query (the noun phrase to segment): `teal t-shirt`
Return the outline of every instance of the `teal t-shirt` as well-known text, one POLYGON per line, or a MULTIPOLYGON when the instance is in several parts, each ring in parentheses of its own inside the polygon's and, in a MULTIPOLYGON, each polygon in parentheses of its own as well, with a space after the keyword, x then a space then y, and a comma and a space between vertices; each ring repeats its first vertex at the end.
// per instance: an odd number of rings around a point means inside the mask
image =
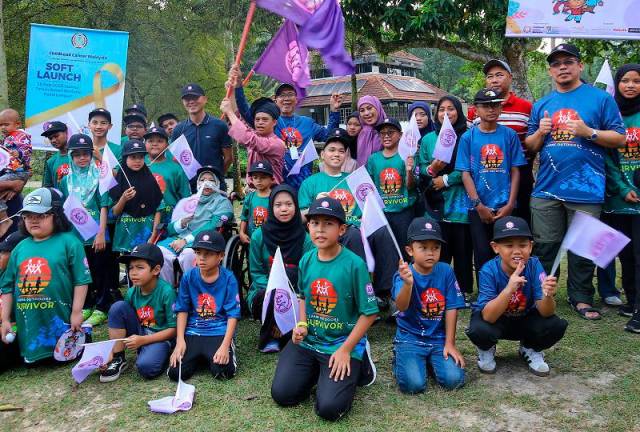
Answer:
POLYGON ((302 210, 306 210, 316 198, 319 193, 332 191, 328 195, 340 202, 345 212, 347 224, 353 225, 359 227, 360 225, 361 211, 348 185, 344 180, 349 174, 344 172, 337 176, 332 176, 324 172, 320 172, 309 177, 304 180, 298 192, 299 205, 302 210))
POLYGON ((69 174, 70 166, 70 157, 68 153, 63 155, 57 152, 48 158, 45 164, 44 172, 42 182, 42 187, 48 187, 59 188, 60 183, 65 176, 69 174))
POLYGON ((241 213, 240 220, 247 222, 247 232, 249 237, 251 237, 254 231, 263 225, 267 218, 269 210, 269 194, 265 197, 259 196, 257 191, 253 191, 245 196, 241 213))
MULTIPOLYGON (((361 315, 369 316, 379 313, 375 295, 365 262, 359 257, 345 247, 341 247, 339 254, 330 261, 321 261, 318 257, 318 250, 313 250, 305 254, 300 262, 298 286, 305 303, 308 326, 308 335, 301 343, 301 347, 326 354, 332 354, 345 342, 361 315)), ((364 352, 366 341, 366 336, 356 346, 351 353, 352 358, 361 360, 364 352)))
POLYGON ((147 163, 163 194, 163 198, 165 205, 162 221, 166 222, 170 221, 172 211, 179 200, 191 196, 191 191, 189 181, 180 165, 172 160, 166 159, 162 161, 157 161, 152 164, 147 163))
POLYGON ((633 178, 635 170, 640 169, 640 112, 623 118, 626 130, 626 141, 625 146, 616 150, 611 150, 614 154, 610 155, 613 159, 606 159, 606 188, 605 203, 603 209, 605 213, 626 214, 630 214, 635 215, 640 214, 640 204, 627 202, 625 199, 626 194, 632 190, 640 195, 640 191, 634 184, 633 178), (612 182, 618 187, 612 188, 612 182), (614 189, 612 194, 610 189, 614 189))
POLYGON ((416 199, 415 188, 408 190, 407 185, 407 176, 405 163, 397 152, 393 156, 389 157, 384 156, 383 151, 379 151, 372 154, 367 161, 366 167, 380 194, 385 205, 385 213, 398 213, 414 205, 416 199))
MULTIPOLYGON (((131 216, 126 213, 122 213, 118 218, 115 225, 115 230, 112 250, 118 252, 129 252, 137 245, 147 242, 152 235, 154 218, 155 213, 145 217, 135 217, 131 216)), ((162 212, 162 206, 157 209, 162 212)))
MULTIPOLYGON (((91 200, 85 204, 85 208, 98 225, 100 224, 100 211, 102 207, 109 207, 112 203, 108 193, 100 195, 98 187, 96 190, 91 200)), ((60 184, 60 190, 66 199, 69 195, 68 182, 68 177, 65 177, 60 184)), ((74 226, 73 231, 79 240, 85 245, 92 245, 95 238, 95 236, 85 241, 74 226)), ((109 242, 108 231, 105 234, 106 241, 109 242)))
POLYGON ((129 288, 125 296, 125 301, 129 303, 136 311, 140 325, 155 332, 176 327, 176 315, 174 310, 176 299, 176 292, 170 284, 162 279, 158 279, 156 286, 150 294, 143 294, 140 287, 136 286, 129 288))
POLYGON ((0 283, 2 294, 12 294, 21 354, 27 362, 32 362, 52 356, 55 345, 58 339, 67 328, 70 321, 74 294, 74 287, 91 283, 91 277, 83 246, 71 231, 55 234, 46 240, 36 241, 30 237, 20 242, 12 252, 5 272, 0 283))

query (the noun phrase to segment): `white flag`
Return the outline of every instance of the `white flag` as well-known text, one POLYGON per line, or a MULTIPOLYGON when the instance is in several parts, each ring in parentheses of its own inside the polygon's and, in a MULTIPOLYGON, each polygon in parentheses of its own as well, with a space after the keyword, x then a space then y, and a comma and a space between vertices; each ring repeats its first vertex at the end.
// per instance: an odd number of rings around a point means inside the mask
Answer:
POLYGON ((196 160, 185 136, 183 134, 169 145, 169 150, 176 160, 181 166, 187 176, 190 180, 197 174, 197 172, 201 167, 200 163, 196 160))
POLYGON ((99 191, 101 195, 107 192, 117 184, 117 182, 113 175, 113 171, 119 164, 115 156, 107 144, 104 148, 102 159, 99 166, 100 171, 99 184, 99 191))
POLYGON ((287 176, 299 174, 299 173, 303 166, 316 160, 319 158, 317 151, 314 144, 313 140, 310 140, 305 147, 300 157, 296 161, 287 175, 287 176))
POLYGON ((5 168, 9 165, 11 159, 11 155, 8 151, 3 148, 0 147, 0 170, 4 169, 5 168))
POLYGON ((421 139, 421 135, 420 132, 415 115, 413 112, 407 130, 403 132, 399 143, 398 152, 402 159, 406 161, 407 157, 414 156, 418 149, 418 146, 421 139))
POLYGON ((445 113, 443 122, 432 157, 446 163, 450 163, 457 139, 457 135, 451 123, 447 114, 445 113))
POLYGON ((149 401, 148 405, 151 411, 164 414, 171 414, 180 411, 187 411, 192 408, 195 395, 195 386, 184 382, 181 378, 181 361, 179 364, 179 378, 175 396, 169 396, 161 399, 149 401))
POLYGON ((63 204, 63 212, 85 241, 95 236, 99 230, 99 225, 88 212, 83 205, 80 199, 79 199, 72 194, 70 194, 63 204))
POLYGON ((199 189, 197 193, 185 198, 181 199, 176 205, 173 210, 171 218, 171 222, 174 222, 183 218, 193 216, 202 193, 202 190, 199 189))
POLYGON ((262 321, 264 324, 272 294, 274 296, 273 303, 273 310, 276 323, 282 334, 285 334, 292 330, 296 327, 299 314, 299 305, 296 295, 290 287, 290 283, 287 276, 279 246, 275 254, 271 268, 262 307, 262 321))
POLYGON ((371 235, 381 228, 386 226, 395 246, 399 256, 399 258, 403 258, 394 235, 391 230, 383 211, 375 199, 371 199, 371 195, 366 198, 362 214, 360 229, 363 244, 365 252, 366 261, 369 272, 373 272, 375 268, 375 261, 367 239, 371 235))
POLYGON ((385 207, 384 203, 378 191, 365 166, 361 166, 345 178, 350 190, 356 201, 359 207, 363 212, 365 204, 365 198, 371 193, 375 198, 380 208, 384 209, 385 207))
POLYGON ((603 64, 601 69, 596 79, 595 78, 595 83, 601 83, 606 85, 606 90, 610 95, 614 96, 615 92, 615 84, 612 72, 607 58, 603 64))
POLYGON ((115 342, 122 339, 107 340, 107 341, 84 344, 84 349, 81 360, 72 369, 72 375, 76 382, 79 383, 83 382, 91 372, 106 364, 115 342))

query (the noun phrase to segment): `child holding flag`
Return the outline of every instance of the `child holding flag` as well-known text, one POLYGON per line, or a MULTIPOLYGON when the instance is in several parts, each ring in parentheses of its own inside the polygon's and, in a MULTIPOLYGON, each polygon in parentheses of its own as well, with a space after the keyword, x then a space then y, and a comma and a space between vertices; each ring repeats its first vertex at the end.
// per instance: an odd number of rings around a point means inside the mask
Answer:
POLYGON ((271 164, 267 161, 258 161, 250 166, 248 173, 256 190, 248 193, 244 199, 240 219, 241 220, 239 234, 241 241, 245 244, 249 244, 251 237, 257 228, 263 225, 269 215, 269 199, 271 192, 274 178, 271 164))
POLYGON ((185 273, 181 281, 175 308, 177 315, 177 335, 176 346, 170 358, 170 367, 167 373, 171 380, 177 381, 180 374, 179 368, 182 368, 181 376, 183 380, 189 379, 195 372, 200 362, 204 360, 214 378, 229 379, 235 375, 237 366, 234 339, 237 322, 240 317, 240 307, 237 281, 232 272, 221 266, 224 256, 225 242, 221 234, 214 230, 200 232, 195 238, 193 245, 196 256, 196 267, 185 273))
POLYGON ((45 131, 41 135, 49 140, 50 143, 57 151, 46 160, 42 183, 42 187, 51 187, 58 188, 61 181, 69 172, 69 164, 70 162, 68 152, 68 129, 65 123, 55 121, 47 124, 45 131))
POLYGON ((375 379, 375 367, 371 361, 366 332, 376 319, 378 308, 366 266, 363 260, 339 244, 339 238, 346 230, 344 209, 336 199, 326 197, 315 201, 310 205, 308 214, 310 235, 317 248, 305 254, 300 263, 298 284, 301 296, 299 322, 293 332, 292 343, 287 344, 279 358, 271 389, 272 398, 281 406, 294 406, 309 397, 312 387, 317 385, 315 411, 322 418, 333 421, 338 420, 351 409, 357 384, 370 385, 375 379))
POLYGON ((57 190, 50 188, 39 188, 27 195, 24 200, 19 230, 29 237, 19 243, 12 253, 0 283, 2 294, 2 317, 0 357, 5 357, 7 348, 7 335, 12 332, 10 313, 15 309, 17 331, 15 343, 19 343, 21 355, 26 363, 32 363, 52 357, 56 341, 67 330, 82 331, 81 326, 83 321, 82 310, 87 291, 87 284, 91 283, 90 273, 82 244, 70 230, 69 222, 63 213, 63 197, 57 190))
POLYGON ((494 225, 492 247, 497 256, 483 266, 479 275, 479 294, 466 334, 478 349, 478 366, 481 372, 491 374, 496 372, 495 354, 497 342, 501 339, 520 341, 519 355, 529 364, 529 371, 538 376, 549 376, 549 365, 545 362, 543 351, 555 345, 564 336, 568 323, 555 315, 556 305, 554 297, 557 291, 557 279, 553 276, 547 276, 538 258, 531 256, 533 246, 532 235, 526 221, 517 217, 509 216, 497 220, 494 225))
POLYGON ((445 242, 439 224, 422 216, 413 220, 408 229, 408 244, 405 251, 414 259, 411 265, 401 261, 394 279, 392 295, 400 312, 397 318, 397 328, 394 344, 394 374, 400 390, 405 393, 417 393, 425 391, 428 383, 427 366, 431 366, 437 383, 446 389, 450 390, 461 387, 465 382, 464 359, 455 345, 457 310, 465 307, 465 301, 455 278, 454 272, 448 264, 439 262, 441 246, 445 242))

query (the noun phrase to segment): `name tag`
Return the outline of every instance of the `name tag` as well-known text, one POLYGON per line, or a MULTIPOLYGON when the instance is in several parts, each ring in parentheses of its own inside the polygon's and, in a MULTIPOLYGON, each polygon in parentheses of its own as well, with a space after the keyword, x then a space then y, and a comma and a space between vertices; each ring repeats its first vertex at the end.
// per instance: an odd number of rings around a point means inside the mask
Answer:
POLYGON ((298 149, 295 145, 292 145, 289 150, 290 151, 290 155, 293 160, 297 160, 299 158, 299 154, 298 149))

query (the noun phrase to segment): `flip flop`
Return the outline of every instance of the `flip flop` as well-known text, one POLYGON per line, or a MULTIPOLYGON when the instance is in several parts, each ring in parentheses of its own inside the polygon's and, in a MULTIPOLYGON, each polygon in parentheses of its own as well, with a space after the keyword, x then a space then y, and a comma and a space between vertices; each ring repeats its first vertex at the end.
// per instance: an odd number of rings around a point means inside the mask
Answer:
POLYGON ((602 312, 596 308, 592 307, 584 307, 579 309, 576 304, 575 304, 571 302, 572 303, 570 303, 573 309, 578 313, 580 317, 586 320, 600 320, 602 317, 602 312), (598 314, 598 316, 596 317, 590 318, 585 315, 590 312, 594 312, 598 314))

